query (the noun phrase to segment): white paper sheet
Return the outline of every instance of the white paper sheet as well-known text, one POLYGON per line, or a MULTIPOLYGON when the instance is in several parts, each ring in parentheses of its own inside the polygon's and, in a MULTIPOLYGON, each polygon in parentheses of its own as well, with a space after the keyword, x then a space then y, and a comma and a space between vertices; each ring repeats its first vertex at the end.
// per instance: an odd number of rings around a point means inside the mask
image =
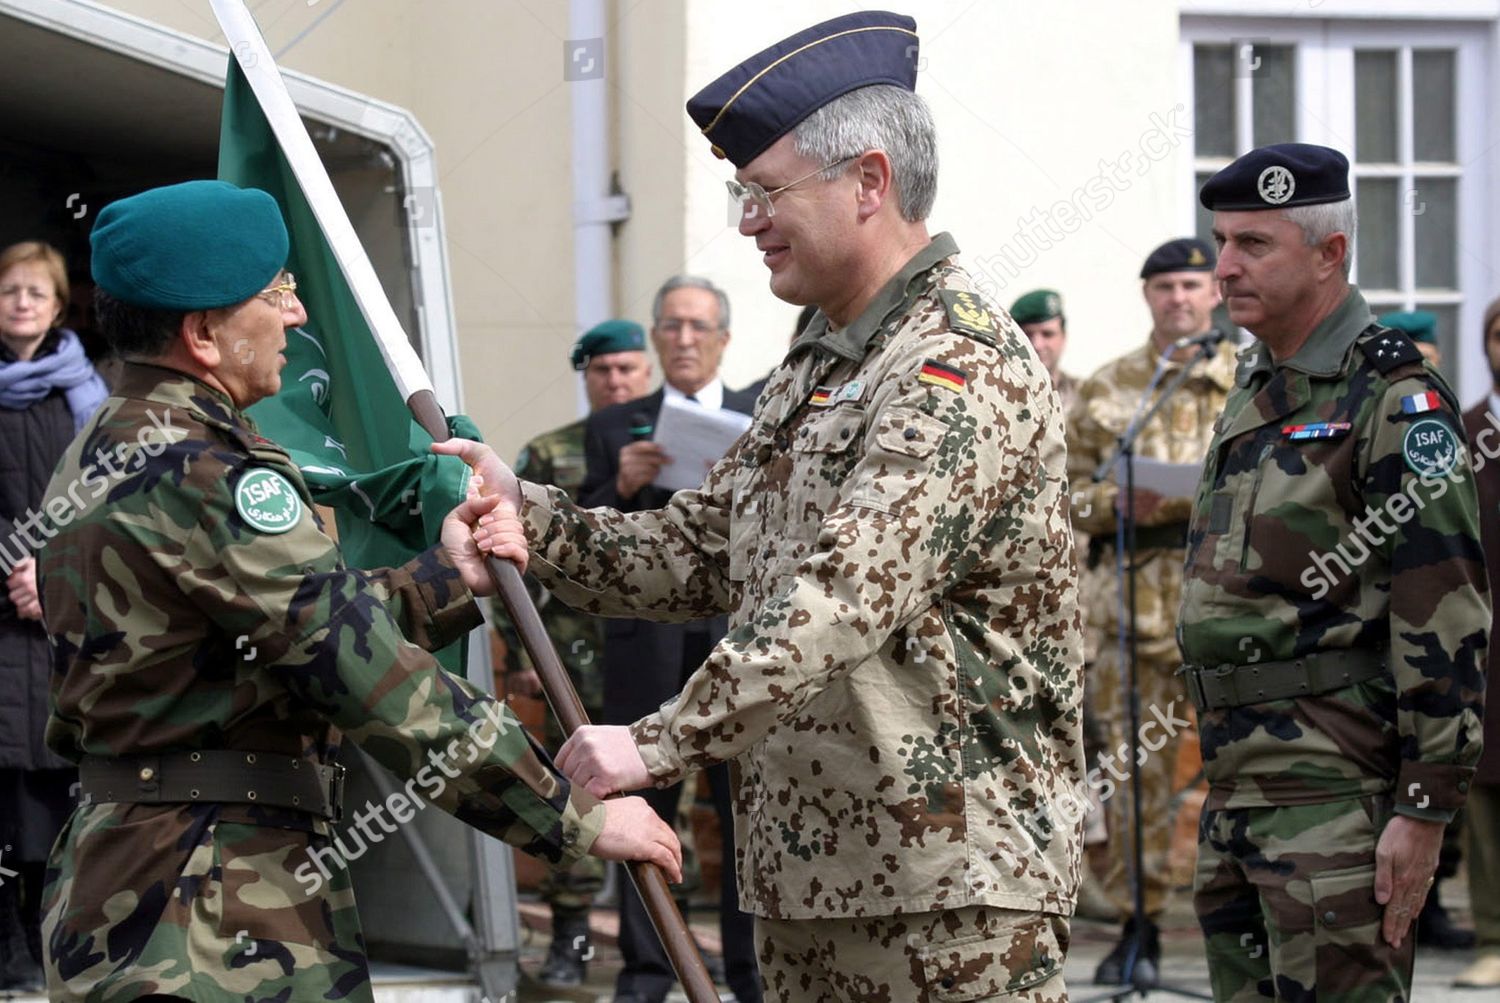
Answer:
MULTIPOLYGON (((1202 463, 1176 463, 1146 458, 1136 458, 1134 468, 1134 483, 1136 488, 1152 491, 1166 498, 1195 498, 1203 470, 1202 463)), ((1117 462, 1111 472, 1111 479, 1123 486, 1124 476, 1123 463, 1117 462)))
POLYGON ((671 491, 699 487, 708 472, 751 424, 750 416, 729 409, 711 410, 698 404, 667 397, 662 404, 652 438, 672 460, 660 469, 654 484, 671 491))

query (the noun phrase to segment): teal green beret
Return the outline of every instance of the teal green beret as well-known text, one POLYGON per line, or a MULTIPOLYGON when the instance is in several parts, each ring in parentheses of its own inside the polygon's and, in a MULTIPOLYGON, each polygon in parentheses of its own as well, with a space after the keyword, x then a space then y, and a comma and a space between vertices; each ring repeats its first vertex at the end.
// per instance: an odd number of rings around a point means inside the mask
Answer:
POLYGON ((1436 315, 1428 311, 1411 311, 1409 312, 1390 312, 1378 317, 1378 324, 1404 332, 1415 342, 1437 345, 1436 329, 1437 323, 1436 315))
POLYGON ((1062 303, 1060 295, 1055 291, 1047 289, 1039 289, 1026 293, 1015 300, 1009 311, 1013 319, 1019 324, 1039 323, 1062 316, 1062 303))
POLYGON ((642 326, 632 321, 621 319, 611 319, 596 325, 579 338, 572 351, 571 362, 573 369, 582 371, 593 356, 628 351, 643 351, 645 347, 645 333, 642 326))
POLYGON ((242 189, 226 182, 200 180, 152 189, 112 203, 101 210, 90 235, 92 275, 97 285, 117 300, 143 308, 186 312, 230 306, 243 302, 268 286, 288 260, 289 238, 278 205, 271 195, 257 189, 242 189))

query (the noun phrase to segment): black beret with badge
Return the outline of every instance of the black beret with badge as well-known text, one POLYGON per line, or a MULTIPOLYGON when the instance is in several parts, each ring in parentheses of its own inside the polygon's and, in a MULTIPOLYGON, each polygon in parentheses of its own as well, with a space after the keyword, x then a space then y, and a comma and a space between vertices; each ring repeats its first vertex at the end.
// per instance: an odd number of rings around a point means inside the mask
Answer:
POLYGON ((1348 181, 1349 162, 1344 155, 1328 147, 1302 143, 1286 143, 1257 148, 1242 156, 1209 178, 1200 191, 1200 204, 1212 211, 1250 211, 1278 209, 1343 201, 1351 197, 1348 181))
POLYGON ((1140 278, 1148 279, 1155 275, 1170 272, 1199 271, 1211 272, 1216 266, 1216 258, 1213 248, 1203 240, 1196 238, 1180 238, 1166 242, 1155 249, 1147 256, 1140 273, 1140 278))
POLYGON ((711 143, 714 154, 743 168, 819 108, 854 90, 871 85, 888 84, 915 91, 918 44, 915 21, 907 16, 881 11, 863 11, 834 18, 799 32, 750 57, 699 91, 687 103, 687 112, 711 143))

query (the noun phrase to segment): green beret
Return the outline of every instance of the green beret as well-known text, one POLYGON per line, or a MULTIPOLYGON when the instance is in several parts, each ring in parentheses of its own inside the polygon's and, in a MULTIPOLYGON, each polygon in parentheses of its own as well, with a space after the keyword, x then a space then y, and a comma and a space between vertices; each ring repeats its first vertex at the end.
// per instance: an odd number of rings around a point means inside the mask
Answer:
POLYGON ((276 201, 262 190, 240 188, 226 182, 200 180, 152 189, 111 203, 100 211, 90 236, 92 250, 91 271, 96 284, 117 300, 143 308, 186 312, 230 306, 246 301, 266 287, 286 264, 289 247, 288 234, 276 201))
POLYGON ((591 358, 595 356, 626 351, 643 351, 645 347, 645 333, 642 326, 632 321, 621 319, 611 319, 596 325, 579 338, 572 351, 571 362, 573 368, 580 371, 584 369, 591 358))
POLYGON ((1436 327, 1437 323, 1436 315, 1427 311, 1411 311, 1409 312, 1392 312, 1381 315, 1378 319, 1378 324, 1404 332, 1415 342, 1437 345, 1436 327))
POLYGON ((1013 319, 1019 324, 1039 323, 1062 316, 1062 303, 1060 295, 1055 290, 1039 289, 1026 293, 1015 300, 1009 311, 1013 319))

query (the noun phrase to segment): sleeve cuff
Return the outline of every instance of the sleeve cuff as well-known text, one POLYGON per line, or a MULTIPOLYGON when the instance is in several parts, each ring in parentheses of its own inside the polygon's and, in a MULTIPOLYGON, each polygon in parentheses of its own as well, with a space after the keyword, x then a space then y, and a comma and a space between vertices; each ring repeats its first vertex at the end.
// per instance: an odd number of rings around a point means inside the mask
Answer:
POLYGON ((428 614, 427 633, 433 641, 429 650, 438 650, 456 642, 484 623, 483 614, 473 595, 464 584, 461 576, 446 550, 439 545, 436 549, 438 570, 413 576, 428 614))
POLYGON ((1438 764, 1407 760, 1402 765, 1395 792, 1395 813, 1429 821, 1451 822, 1455 814, 1465 803, 1474 772, 1474 767, 1449 764, 1438 764))
POLYGON ((544 543, 553 515, 553 507, 547 486, 527 481, 520 481, 522 499, 520 514, 529 547, 533 552, 539 551, 544 543))
POLYGON ((603 802, 580 786, 571 785, 568 799, 560 817, 562 855, 561 866, 566 866, 588 855, 603 830, 606 812, 603 802))
POLYGON ((659 788, 668 787, 682 779, 686 772, 685 764, 659 712, 643 718, 628 727, 635 742, 643 762, 651 776, 654 785, 659 788))

